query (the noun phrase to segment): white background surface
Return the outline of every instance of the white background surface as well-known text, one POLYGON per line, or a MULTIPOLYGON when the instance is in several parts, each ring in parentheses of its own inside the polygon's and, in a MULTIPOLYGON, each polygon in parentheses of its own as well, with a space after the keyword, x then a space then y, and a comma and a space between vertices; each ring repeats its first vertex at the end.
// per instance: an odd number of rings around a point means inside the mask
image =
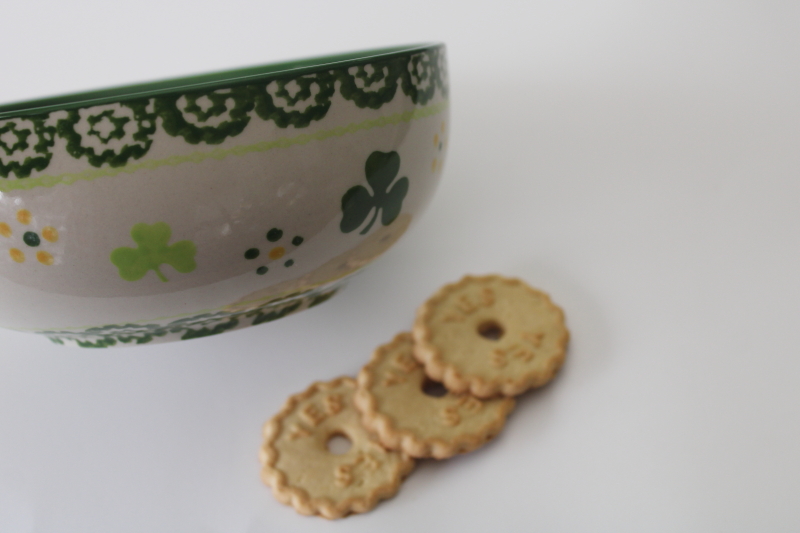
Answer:
POLYGON ((800 10, 795 2, 423 2, 179 2, 143 0, 136 2, 16 2, 3 5, 2 101, 329 52, 440 39, 449 45, 452 98, 450 149, 443 182, 428 212, 402 241, 328 304, 274 323, 204 340, 111 351, 68 350, 29 335, 0 331, 0 531, 12 533, 249 533, 323 531, 461 531, 620 532, 797 531, 800 526, 800 204, 800 10), (547 291, 565 309, 573 336, 567 363, 555 383, 523 396, 500 438, 477 453, 444 462, 422 462, 395 497, 370 513, 333 523, 301 516, 275 501, 258 479, 260 427, 288 397, 315 380, 356 373, 374 347, 410 325, 415 308, 440 285, 472 272, 516 275, 547 291))

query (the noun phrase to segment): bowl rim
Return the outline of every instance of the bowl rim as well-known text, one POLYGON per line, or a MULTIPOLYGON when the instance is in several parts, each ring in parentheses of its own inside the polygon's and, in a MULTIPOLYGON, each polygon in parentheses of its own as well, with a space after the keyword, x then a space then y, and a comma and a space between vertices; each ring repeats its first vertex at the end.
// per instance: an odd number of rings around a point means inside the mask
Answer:
POLYGON ((305 74, 334 67, 339 68, 353 66, 377 59, 387 59, 436 48, 445 48, 442 42, 429 42, 420 44, 403 45, 347 52, 269 63, 246 67, 176 77, 140 83, 128 84, 93 90, 76 92, 2 104, 0 104, 0 120, 32 115, 44 114, 55 111, 100 105, 136 98, 146 98, 170 93, 194 90, 210 90, 228 87, 265 78, 276 78, 291 74, 293 76, 305 74))

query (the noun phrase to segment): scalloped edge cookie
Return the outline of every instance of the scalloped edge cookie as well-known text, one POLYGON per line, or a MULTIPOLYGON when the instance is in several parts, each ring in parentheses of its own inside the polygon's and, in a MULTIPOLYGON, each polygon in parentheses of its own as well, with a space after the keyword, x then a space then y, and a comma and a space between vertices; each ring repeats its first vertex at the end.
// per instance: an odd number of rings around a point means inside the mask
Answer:
MULTIPOLYGON (((507 396, 517 395, 531 388, 543 386, 553 378, 565 360, 569 333, 564 322, 564 314, 560 307, 554 304, 546 293, 533 288, 520 279, 503 277, 498 275, 474 276, 467 275, 458 282, 444 285, 418 309, 412 332, 414 340, 414 356, 425 365, 425 371, 430 378, 443 383, 447 389, 453 392, 469 392, 481 398, 488 398, 501 394, 507 396), (451 294, 473 284, 488 286, 493 283, 501 283, 508 286, 517 287, 538 299, 543 299, 546 307, 557 316, 557 327, 553 332, 556 336, 554 353, 550 354, 546 366, 542 369, 537 368, 511 379, 504 377, 491 377, 477 374, 469 374, 460 369, 458 365, 446 360, 442 354, 442 349, 432 342, 433 329, 429 324, 434 313, 439 310, 439 305, 451 294)), ((521 317, 519 321, 525 321, 526 317, 521 317)), ((494 301, 492 296, 489 300, 494 301)))
MULTIPOLYGON (((430 397, 431 404, 441 403, 443 418, 451 428, 452 438, 424 437, 411 429, 403 428, 404 417, 420 416, 416 413, 408 413, 401 415, 382 412, 380 408, 380 393, 375 391, 375 387, 381 387, 379 381, 379 367, 385 358, 403 348, 402 344, 407 344, 409 363, 404 359, 399 361, 398 368, 391 368, 392 384, 405 384, 409 378, 414 382, 419 381, 419 376, 410 376, 418 371, 425 380, 424 367, 412 357, 412 335, 406 331, 397 335, 392 341, 377 348, 368 364, 363 367, 358 376, 358 388, 354 400, 357 409, 361 412, 363 426, 378 436, 382 445, 390 449, 402 451, 415 458, 430 458, 443 459, 475 450, 495 437, 504 427, 507 416, 513 409, 516 401, 511 397, 482 400, 471 395, 449 393, 440 398, 430 397), (470 412, 470 405, 474 409, 492 409, 496 412, 489 422, 465 431, 462 426, 460 435, 457 427, 469 419, 464 416, 470 412)), ((425 395, 420 389, 419 394, 425 395)))
MULTIPOLYGON (((374 508, 378 502, 395 495, 404 479, 413 470, 414 460, 401 453, 384 450, 360 423, 360 415, 354 406, 343 406, 353 410, 353 415, 364 433, 360 436, 375 443, 376 447, 387 453, 399 456, 392 476, 392 481, 376 487, 368 494, 362 497, 351 497, 338 502, 326 497, 312 498, 305 489, 287 483, 286 474, 276 466, 281 453, 273 446, 283 431, 283 421, 294 412, 298 405, 322 391, 335 391, 343 385, 352 389, 353 395, 358 385, 352 377, 341 377, 328 382, 315 382, 304 392, 290 396, 280 411, 264 425, 263 433, 264 443, 260 449, 259 458, 263 467, 261 474, 263 482, 271 488, 276 499, 282 503, 293 506, 301 515, 319 515, 328 519, 342 518, 352 513, 364 513, 374 508)), ((356 440, 353 435, 348 435, 352 441, 356 440)))

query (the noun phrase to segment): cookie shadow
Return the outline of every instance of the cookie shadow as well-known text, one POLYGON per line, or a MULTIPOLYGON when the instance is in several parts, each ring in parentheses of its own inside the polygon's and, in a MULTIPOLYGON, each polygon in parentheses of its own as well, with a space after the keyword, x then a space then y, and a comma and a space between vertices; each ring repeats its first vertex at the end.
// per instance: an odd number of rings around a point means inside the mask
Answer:
POLYGON ((507 431, 514 434, 516 426, 523 426, 527 438, 536 438, 537 434, 549 431, 549 427, 556 416, 568 416, 571 402, 585 395, 585 390, 596 388, 596 382, 613 367, 612 335, 607 319, 608 313, 603 307, 601 299, 586 285, 568 275, 567 269, 539 260, 510 266, 508 275, 519 277, 535 287, 549 294, 552 300, 564 310, 570 337, 565 362, 555 377, 545 386, 527 391, 517 397, 517 405, 507 421, 507 431))

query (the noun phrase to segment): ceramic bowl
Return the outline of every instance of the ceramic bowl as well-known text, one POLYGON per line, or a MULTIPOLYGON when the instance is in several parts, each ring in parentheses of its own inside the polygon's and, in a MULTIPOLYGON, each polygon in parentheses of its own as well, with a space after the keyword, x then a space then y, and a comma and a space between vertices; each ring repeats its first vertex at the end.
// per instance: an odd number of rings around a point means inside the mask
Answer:
POLYGON ((0 326, 43 334, 54 342, 103 347, 197 338, 271 321, 326 301, 347 278, 396 243, 428 202, 440 177, 448 133, 448 92, 444 46, 432 44, 370 51, 251 68, 0 106, 0 326))

